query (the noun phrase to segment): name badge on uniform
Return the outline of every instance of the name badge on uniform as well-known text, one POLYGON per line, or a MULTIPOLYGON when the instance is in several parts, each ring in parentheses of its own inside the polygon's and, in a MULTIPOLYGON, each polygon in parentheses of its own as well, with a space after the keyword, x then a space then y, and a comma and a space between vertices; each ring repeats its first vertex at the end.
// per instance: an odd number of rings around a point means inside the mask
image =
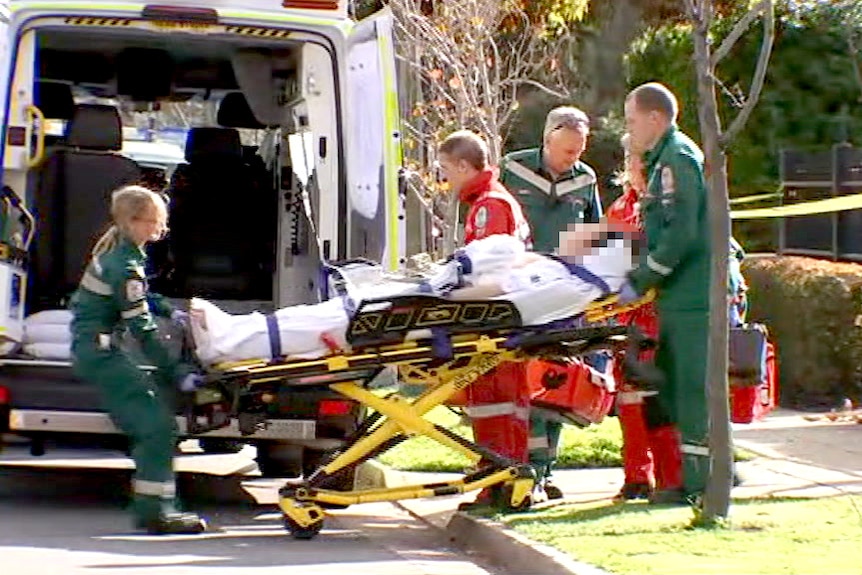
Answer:
POLYGON ((474 218, 474 223, 477 228, 483 228, 486 226, 488 218, 488 211, 486 207, 480 207, 477 212, 474 218))
POLYGON ((672 169, 668 166, 663 166, 661 172, 661 180, 662 190, 663 194, 667 194, 670 195, 675 193, 675 186, 673 174, 672 169))
POLYGON ((145 289, 143 281, 135 279, 126 281, 126 297, 128 301, 133 302, 143 299, 145 295, 145 289))

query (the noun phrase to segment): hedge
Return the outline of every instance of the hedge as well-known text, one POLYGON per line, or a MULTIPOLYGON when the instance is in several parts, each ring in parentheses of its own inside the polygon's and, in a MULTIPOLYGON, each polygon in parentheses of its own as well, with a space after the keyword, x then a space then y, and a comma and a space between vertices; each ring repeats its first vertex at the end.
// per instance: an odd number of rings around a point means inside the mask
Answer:
POLYGON ((743 272, 749 284, 750 309, 749 320, 765 323, 777 348, 781 404, 790 407, 835 407, 846 397, 857 403, 862 397, 862 265, 827 261, 802 257, 778 256, 752 256, 743 263, 743 272))

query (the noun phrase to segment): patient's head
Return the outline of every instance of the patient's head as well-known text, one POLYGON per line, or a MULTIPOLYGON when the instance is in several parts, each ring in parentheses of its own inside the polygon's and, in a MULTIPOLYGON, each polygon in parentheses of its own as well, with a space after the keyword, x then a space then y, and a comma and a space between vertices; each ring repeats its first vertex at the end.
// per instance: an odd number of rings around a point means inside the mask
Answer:
POLYGON ((633 225, 610 223, 604 221, 596 224, 579 224, 569 225, 565 231, 560 232, 560 237, 558 253, 562 258, 579 264, 584 257, 595 252, 600 248, 607 245, 609 239, 624 239, 631 250, 632 256, 636 259, 639 253, 641 244, 640 238, 641 234, 633 225))
POLYGON ((473 178, 488 167, 488 158, 489 154, 486 142, 477 134, 468 130, 460 130, 449 135, 442 143, 439 148, 439 164, 445 178, 454 192, 458 193, 473 178))

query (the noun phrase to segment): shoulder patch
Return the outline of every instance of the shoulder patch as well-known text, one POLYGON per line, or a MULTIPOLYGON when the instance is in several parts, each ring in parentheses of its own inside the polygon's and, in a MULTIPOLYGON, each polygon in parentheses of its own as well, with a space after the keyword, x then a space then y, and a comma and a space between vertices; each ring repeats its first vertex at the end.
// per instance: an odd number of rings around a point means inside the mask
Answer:
POLYGON ((476 228, 483 228, 486 226, 488 219, 488 209, 483 206, 478 209, 474 217, 474 223, 476 228))
POLYGON ((662 194, 673 194, 675 191, 675 187, 673 174, 672 170, 670 166, 664 165, 661 170, 661 176, 662 194))
POLYGON ((145 287, 143 281, 138 279, 131 279, 126 282, 125 288, 126 298, 128 301, 132 302, 144 299, 145 295, 145 287))

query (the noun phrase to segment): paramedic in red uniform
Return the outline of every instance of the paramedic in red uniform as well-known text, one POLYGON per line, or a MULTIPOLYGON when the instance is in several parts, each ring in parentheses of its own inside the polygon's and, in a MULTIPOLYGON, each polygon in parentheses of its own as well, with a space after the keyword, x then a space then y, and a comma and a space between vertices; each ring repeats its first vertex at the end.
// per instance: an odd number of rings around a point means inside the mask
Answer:
MULTIPOLYGON (((488 165, 488 152, 486 143, 473 132, 463 130, 451 134, 439 147, 439 165, 451 189, 468 209, 465 221, 465 244, 493 235, 502 234, 515 236, 529 246, 530 229, 518 203, 497 179, 496 171, 488 165)), ((528 446, 530 394, 523 363, 505 363, 481 377, 468 388, 466 411, 471 420, 476 443, 514 462, 525 464, 528 460, 528 446)), ((495 496, 500 493, 485 489, 480 492, 475 502, 462 506, 462 509, 506 505, 495 496)))
MULTIPOLYGON (((648 499, 654 490, 671 490, 680 488, 682 484, 682 458, 675 430, 663 414, 654 392, 641 391, 622 378, 621 362, 617 362, 617 380, 622 382, 617 395, 617 411, 623 437, 622 451, 625 482, 616 499, 622 501, 634 499, 648 499)), ((639 200, 646 189, 645 168, 640 154, 632 148, 627 133, 622 140, 625 156, 625 166, 623 176, 624 193, 611 205, 606 214, 609 222, 643 229, 640 219, 639 200)), ((650 303, 620 318, 623 323, 633 322, 647 338, 658 340, 658 320, 654 306, 650 303)), ((638 358, 642 361, 651 361, 654 353, 647 350, 638 358)))

